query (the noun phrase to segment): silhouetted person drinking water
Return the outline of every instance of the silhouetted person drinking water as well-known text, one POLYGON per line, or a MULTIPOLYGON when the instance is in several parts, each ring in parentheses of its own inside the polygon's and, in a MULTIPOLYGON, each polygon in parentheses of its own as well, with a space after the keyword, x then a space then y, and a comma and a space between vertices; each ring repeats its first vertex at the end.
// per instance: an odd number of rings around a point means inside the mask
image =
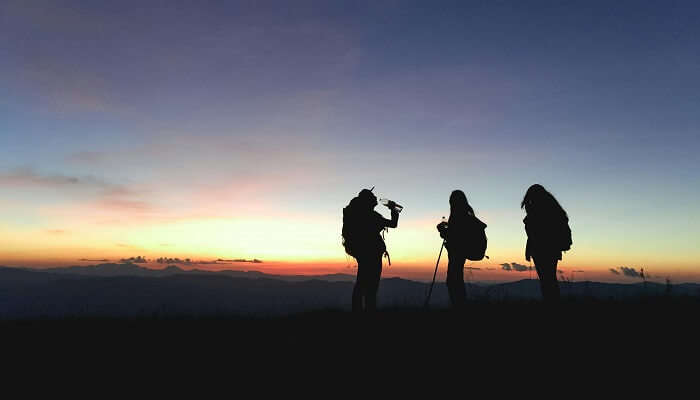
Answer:
POLYGON ((456 190, 451 193, 449 200, 450 208, 450 216, 447 222, 442 222, 436 226, 441 236, 445 241, 444 246, 448 251, 448 266, 446 282, 450 301, 453 308, 462 308, 466 302, 466 294, 464 282, 464 264, 467 259, 480 260, 484 258, 486 247, 486 237, 484 231, 486 225, 475 216, 473 208, 469 204, 466 196, 462 190, 456 190))
POLYGON ((386 205, 391 211, 391 220, 387 219, 373 209, 377 204, 377 199, 372 190, 364 189, 343 209, 343 226, 342 230, 343 242, 346 252, 357 260, 358 268, 357 276, 352 296, 352 311, 376 311, 377 295, 382 268, 382 258, 384 254, 388 255, 384 241, 380 233, 386 228, 397 228, 400 206, 389 200, 386 205))
POLYGON ((562 252, 570 249, 572 242, 570 229, 568 225, 568 215, 553 195, 546 190, 542 185, 535 184, 528 189, 522 201, 521 206, 527 214, 523 221, 528 238, 526 246, 525 256, 527 261, 533 259, 540 283, 543 298, 546 303, 555 303, 559 300, 560 292, 557 277, 557 262, 562 259, 562 252))

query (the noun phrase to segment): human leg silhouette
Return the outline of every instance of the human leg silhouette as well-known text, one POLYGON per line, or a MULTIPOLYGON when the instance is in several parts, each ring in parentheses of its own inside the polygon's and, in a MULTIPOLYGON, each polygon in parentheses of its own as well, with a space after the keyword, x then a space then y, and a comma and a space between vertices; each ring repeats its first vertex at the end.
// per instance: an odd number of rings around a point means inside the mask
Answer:
POLYGON ((535 266, 540 282, 541 290, 543 298, 546 303, 557 303, 560 297, 560 291, 558 283, 556 270, 557 270, 558 259, 554 257, 534 257, 535 266))
POLYGON ((362 292, 361 287, 359 263, 358 264, 358 271, 355 284, 353 288, 352 299, 352 312, 363 312, 363 307, 362 292))
POLYGON ((371 312, 376 310, 377 299, 377 295, 382 269, 382 261, 381 254, 377 256, 373 255, 363 256, 358 259, 358 270, 357 279, 353 291, 353 296, 352 307, 353 311, 366 311, 371 312))
POLYGON ((462 308, 466 303, 466 293, 464 283, 464 264, 466 260, 466 256, 460 254, 448 253, 448 266, 446 283, 451 304, 454 309, 462 308))

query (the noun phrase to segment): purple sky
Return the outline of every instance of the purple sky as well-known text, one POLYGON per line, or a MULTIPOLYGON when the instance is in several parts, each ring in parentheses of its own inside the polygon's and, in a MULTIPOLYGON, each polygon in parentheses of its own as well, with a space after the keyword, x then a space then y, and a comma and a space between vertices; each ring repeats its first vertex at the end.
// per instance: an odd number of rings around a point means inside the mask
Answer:
MULTIPOLYGON (((339 228, 340 209, 360 188, 371 186, 405 205, 407 230, 395 232, 396 259, 414 263, 432 258, 434 244, 418 245, 433 235, 434 224, 446 211, 450 190, 463 188, 479 214, 487 220, 495 262, 522 262, 523 231, 518 203, 529 184, 540 182, 557 196, 572 217, 575 247, 569 259, 577 266, 612 267, 646 264, 670 272, 694 268, 698 259, 700 110, 700 4, 691 1, 481 2, 334 2, 122 1, 7 1, 0 6, 0 238, 21 231, 40 248, 48 240, 38 232, 63 230, 75 233, 75 241, 97 234, 103 247, 130 233, 108 224, 138 218, 151 227, 178 218, 240 218, 269 213, 293 225, 301 218, 339 228)), ((323 259, 344 258, 338 237, 321 239, 323 259)), ((183 239, 195 231, 183 231, 178 243, 189 252, 198 245, 183 239)), ((246 233, 230 228, 231 241, 245 244, 246 233)), ((303 254, 327 231, 311 234, 303 254)), ((0 257, 29 257, 32 247, 0 257)), ((290 258, 289 252, 270 253, 270 257, 290 258)), ((132 244, 155 252, 144 242, 132 244)), ((259 254, 231 255, 253 258, 259 254)), ((66 242, 77 253, 79 246, 66 242)))

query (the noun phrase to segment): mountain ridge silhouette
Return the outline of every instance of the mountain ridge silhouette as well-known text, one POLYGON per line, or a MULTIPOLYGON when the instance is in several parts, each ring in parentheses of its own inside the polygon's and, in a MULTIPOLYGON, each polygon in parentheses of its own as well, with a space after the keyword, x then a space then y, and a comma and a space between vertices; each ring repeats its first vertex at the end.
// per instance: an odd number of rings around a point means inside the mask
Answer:
POLYGON ((311 275, 288 275, 270 274, 255 270, 232 270, 228 269, 224 270, 213 271, 198 269, 183 269, 173 264, 169 265, 162 269, 156 269, 145 267, 132 263, 103 263, 94 265, 82 266, 52 267, 48 268, 12 267, 4 267, 7 268, 15 268, 27 270, 49 272, 60 274, 71 274, 91 276, 149 276, 153 277, 160 276, 168 276, 178 274, 200 274, 223 275, 235 277, 262 278, 269 278, 290 281, 295 281, 308 280, 316 278, 329 281, 351 281, 355 279, 354 275, 338 273, 333 274, 311 275))
MULTIPOLYGON (((133 275, 99 276, 65 272, 77 269, 31 269, 0 267, 0 319, 49 317, 54 318, 92 316, 111 317, 142 316, 280 315, 326 309, 349 310, 353 281, 334 281, 312 276, 291 280, 280 279, 260 273, 249 276, 234 276, 218 273, 200 273, 171 268, 171 274, 144 276, 133 275)), ((603 300, 614 299, 620 300, 665 295, 666 285, 654 283, 618 284, 594 282, 562 283, 562 295, 603 300)), ((538 283, 535 279, 488 285, 467 283, 467 295, 471 302, 536 301, 540 299, 538 283)), ((414 308, 422 306, 429 284, 400 278, 382 279, 379 295, 380 308, 414 308)), ((700 284, 688 283, 672 285, 672 296, 697 296, 700 292, 700 284)), ((447 291, 443 283, 439 283, 435 289, 431 305, 437 308, 448 306, 447 291)), ((127 267, 116 270, 143 273, 140 268, 127 267)), ((114 274, 114 266, 102 269, 114 274)))

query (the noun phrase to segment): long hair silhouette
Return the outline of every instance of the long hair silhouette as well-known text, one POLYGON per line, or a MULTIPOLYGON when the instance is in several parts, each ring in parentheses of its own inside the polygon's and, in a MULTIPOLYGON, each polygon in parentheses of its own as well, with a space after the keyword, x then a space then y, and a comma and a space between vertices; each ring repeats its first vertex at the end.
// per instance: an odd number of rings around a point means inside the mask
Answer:
POLYGON ((557 277, 557 262, 562 259, 562 252, 571 248, 571 231, 568 225, 568 216, 555 197, 540 184, 535 184, 529 187, 521 203, 521 208, 525 210, 527 214, 523 221, 528 238, 525 251, 525 258, 529 261, 532 257, 539 278, 542 294, 545 302, 554 304, 559 300, 560 292, 557 277))
POLYGON ((474 216, 474 211, 472 207, 471 207, 465 194, 462 190, 454 190, 451 194, 449 199, 450 209, 450 215, 462 215, 464 214, 474 216))
POLYGON ((529 187, 521 203, 521 208, 525 210, 528 214, 548 214, 552 216, 558 216, 568 220, 568 216, 566 212, 554 196, 549 192, 540 184, 534 184, 529 187))

